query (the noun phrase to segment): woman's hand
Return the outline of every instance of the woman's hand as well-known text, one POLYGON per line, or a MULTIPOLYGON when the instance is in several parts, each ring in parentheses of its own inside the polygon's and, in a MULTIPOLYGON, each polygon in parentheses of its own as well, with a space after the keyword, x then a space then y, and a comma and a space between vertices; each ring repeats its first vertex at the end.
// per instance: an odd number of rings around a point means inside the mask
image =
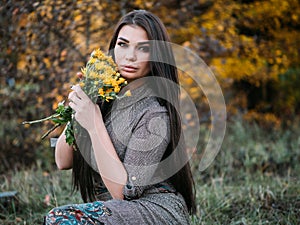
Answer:
POLYGON ((99 107, 90 100, 90 99, 84 92, 79 85, 74 85, 71 89, 74 91, 69 94, 69 105, 75 112, 74 116, 75 118, 83 128, 85 128, 88 132, 92 132, 95 128, 95 124, 102 120, 102 116, 99 107))

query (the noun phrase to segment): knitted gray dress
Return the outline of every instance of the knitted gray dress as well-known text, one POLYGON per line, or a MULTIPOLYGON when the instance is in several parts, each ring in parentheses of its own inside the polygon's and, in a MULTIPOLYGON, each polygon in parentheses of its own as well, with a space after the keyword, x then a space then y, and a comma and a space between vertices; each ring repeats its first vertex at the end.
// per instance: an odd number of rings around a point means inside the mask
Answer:
MULTIPOLYGON (((100 176, 96 183, 95 190, 98 201, 90 203, 66 205, 52 209, 47 215, 45 219, 45 224, 105 224, 114 225, 171 224, 178 224, 182 225, 189 224, 189 216, 185 202, 183 198, 172 186, 168 181, 168 179, 160 180, 156 172, 156 166, 161 160, 170 140, 170 128, 169 119, 166 108, 161 106, 156 97, 152 96, 151 90, 139 87, 132 92, 132 97, 116 100, 111 114, 105 121, 105 125, 120 159, 123 163, 126 169, 128 176, 128 181, 123 190, 124 200, 118 200, 112 199, 104 186, 100 176), (156 180, 160 182, 153 182, 156 180)), ((92 152, 90 156, 90 164, 95 171, 98 171, 95 159, 92 152)))

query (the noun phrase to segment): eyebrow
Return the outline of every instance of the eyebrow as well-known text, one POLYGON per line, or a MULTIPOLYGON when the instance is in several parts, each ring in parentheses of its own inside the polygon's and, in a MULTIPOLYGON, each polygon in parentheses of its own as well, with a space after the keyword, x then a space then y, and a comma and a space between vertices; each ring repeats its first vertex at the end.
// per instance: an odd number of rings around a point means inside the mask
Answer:
POLYGON ((144 41, 142 42, 138 42, 137 45, 146 45, 151 43, 148 41, 144 41))
POLYGON ((122 37, 117 38, 120 39, 124 41, 125 42, 129 43, 129 40, 126 39, 122 37))
MULTIPOLYGON (((141 41, 143 42, 138 42, 137 45, 141 45, 150 44, 149 41, 141 41)), ((125 38, 121 37, 117 38, 127 43, 130 43, 128 42, 130 41, 125 38)))

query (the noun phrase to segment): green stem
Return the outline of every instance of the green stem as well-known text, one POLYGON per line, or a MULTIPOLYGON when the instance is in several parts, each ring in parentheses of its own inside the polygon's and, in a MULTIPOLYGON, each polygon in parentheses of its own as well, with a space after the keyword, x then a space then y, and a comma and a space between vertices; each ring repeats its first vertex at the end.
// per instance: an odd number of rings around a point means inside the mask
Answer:
POLYGON ((79 149, 75 139, 74 140, 72 144, 73 149, 76 151, 80 150, 79 149))
POLYGON ((58 114, 54 114, 50 116, 42 119, 31 121, 25 121, 21 123, 23 124, 31 124, 43 122, 49 120, 50 120, 59 116, 61 115, 58 114))
POLYGON ((54 125, 56 126, 54 126, 44 134, 41 138, 42 140, 46 137, 54 130, 62 124, 58 123, 56 124, 54 125))

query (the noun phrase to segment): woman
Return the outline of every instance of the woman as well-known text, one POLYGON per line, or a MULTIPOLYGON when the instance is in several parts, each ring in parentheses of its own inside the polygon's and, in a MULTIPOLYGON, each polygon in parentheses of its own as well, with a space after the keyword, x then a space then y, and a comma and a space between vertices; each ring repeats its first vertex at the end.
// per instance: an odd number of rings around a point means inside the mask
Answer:
POLYGON ((135 10, 124 16, 117 25, 109 46, 110 53, 118 66, 119 72, 130 83, 126 88, 131 89, 132 96, 108 103, 94 104, 77 85, 69 95, 70 105, 75 111, 75 120, 87 131, 93 152, 90 160, 82 156, 82 151, 75 151, 66 143, 64 133, 59 137, 55 152, 56 163, 59 169, 73 169, 73 187, 80 190, 83 200, 89 203, 62 206, 52 209, 45 218, 45 224, 63 224, 67 221, 73 224, 189 224, 189 214, 195 213, 195 200, 194 185, 182 138, 181 123, 179 115, 177 111, 179 103, 179 89, 168 87, 169 81, 178 85, 178 77, 171 49, 167 43, 169 39, 165 28, 161 21, 151 13, 143 10, 135 10), (165 166, 159 167, 160 162, 170 158, 169 169, 183 162, 185 163, 170 176, 166 177, 164 172, 165 166), (152 78, 149 83, 145 78, 152 78))

